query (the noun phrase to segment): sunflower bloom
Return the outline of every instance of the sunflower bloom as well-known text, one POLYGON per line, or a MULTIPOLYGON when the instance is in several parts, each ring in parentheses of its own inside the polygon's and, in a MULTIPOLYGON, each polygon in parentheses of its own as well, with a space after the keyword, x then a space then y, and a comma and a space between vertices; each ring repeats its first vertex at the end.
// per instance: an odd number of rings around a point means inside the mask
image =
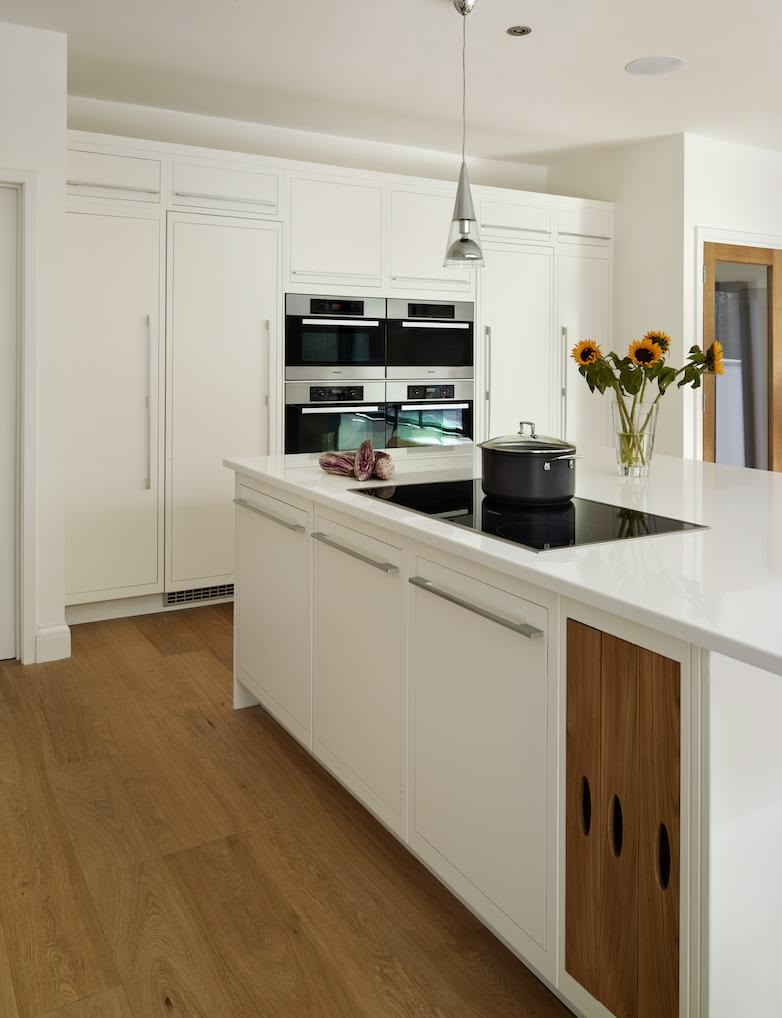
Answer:
POLYGON ((589 365, 602 358, 602 352, 597 342, 591 339, 584 339, 577 344, 572 350, 571 355, 579 366, 584 366, 589 365))
POLYGON ((650 330, 644 335, 643 339, 648 340, 658 346, 664 354, 669 351, 671 343, 671 336, 662 330, 650 330))
POLYGON ((710 372, 721 375, 724 374, 724 363, 723 365, 724 356, 722 344, 715 339, 705 352, 707 369, 710 372))
POLYGON ((628 356, 632 360, 639 366, 645 368, 650 367, 662 358, 663 351, 658 344, 645 337, 643 339, 637 340, 630 344, 628 351, 628 356))

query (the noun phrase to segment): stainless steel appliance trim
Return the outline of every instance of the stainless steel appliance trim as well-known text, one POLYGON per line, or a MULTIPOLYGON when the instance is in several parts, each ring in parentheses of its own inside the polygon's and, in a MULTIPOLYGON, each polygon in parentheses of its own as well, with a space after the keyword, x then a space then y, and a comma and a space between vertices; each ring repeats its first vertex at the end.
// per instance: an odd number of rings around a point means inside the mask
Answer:
POLYGON ((375 318, 384 319, 386 315, 386 298, 342 295, 306 294, 295 294, 287 293, 285 297, 285 305, 286 315, 306 317, 312 317, 311 300, 352 301, 361 301, 364 310, 361 315, 347 315, 341 312, 340 316, 349 317, 357 322, 365 318, 375 318))
POLYGON ((174 190, 174 197, 204 200, 210 200, 230 202, 240 204, 255 205, 273 208, 277 208, 279 202, 275 201, 232 196, 232 197, 222 195, 188 191, 174 190))
POLYGON ((303 407, 300 412, 304 415, 319 415, 339 413, 347 413, 352 411, 369 412, 377 412, 381 408, 377 405, 335 403, 331 403, 321 407, 303 407))
POLYGON ((468 330, 471 323, 454 321, 435 321, 422 319, 420 320, 406 320, 401 322, 402 328, 416 328, 435 329, 451 331, 452 330, 468 330))
POLYGON ((403 411, 418 410, 444 410, 469 409, 471 404, 467 402, 459 402, 453 401, 441 403, 435 403, 424 400, 418 402, 405 404, 400 405, 403 411))
MULTIPOLYGON (((414 379, 403 381, 389 381, 386 386, 386 401, 397 403, 412 403, 416 400, 408 394, 409 387, 415 385, 425 386, 438 383, 430 379, 414 379)), ((474 383, 470 380, 454 380, 453 385, 454 393, 453 397, 436 397, 429 402, 442 402, 473 400, 474 396, 474 383)), ((426 402, 423 398, 420 402, 426 402)))
POLYGON ((146 490, 151 490, 152 449, 152 331, 151 316, 147 313, 145 320, 146 356, 147 367, 145 407, 146 411, 146 469, 145 486, 146 490))
POLYGON ((160 188, 148 188, 144 187, 119 184, 108 184, 88 181, 76 180, 68 180, 66 185, 77 187, 91 188, 103 190, 120 191, 156 195, 160 195, 160 188))
MULTIPOLYGON (((454 317, 446 320, 453 322, 472 322, 474 318, 474 303, 469 301, 437 300, 428 300, 424 297, 419 298, 387 298, 387 318, 392 319, 410 319, 409 304, 422 304, 433 308, 445 307, 454 309, 454 317)), ((436 319, 436 315, 422 317, 421 321, 436 319)))
POLYGON ((325 545, 357 559, 362 562, 388 574, 395 574, 399 572, 399 567, 391 563, 378 561, 361 553, 336 542, 331 539, 325 533, 319 532, 313 532, 311 536, 315 540, 325 545))
POLYGON ((296 366, 287 366, 285 370, 285 381, 307 381, 314 384, 335 381, 346 384, 368 380, 381 381, 385 379, 385 370, 384 366, 372 367, 358 366, 347 364, 332 368, 326 365, 296 366))
POLYGON ((304 525, 292 523, 267 512, 261 509, 244 499, 240 498, 236 498, 232 501, 239 507, 248 510, 293 532, 300 533, 304 533, 306 529, 304 525))
POLYGON ((319 387, 362 388, 362 396, 358 399, 350 400, 344 399, 334 399, 330 404, 343 403, 383 403, 386 399, 386 387, 384 381, 367 381, 359 379, 340 379, 336 382, 329 380, 318 380, 286 382, 285 387, 285 405, 303 405, 317 402, 312 399, 310 389, 319 387))
POLYGON ((434 380, 466 379, 474 379, 474 369, 472 365, 452 366, 429 366, 413 365, 411 366, 387 366, 386 371, 386 377, 391 380, 425 380, 430 382, 434 380))
POLYGON ((368 327, 379 327, 380 323, 379 320, 362 319, 310 318, 302 318, 302 325, 309 326, 315 326, 319 325, 328 326, 346 326, 355 328, 368 327))
POLYGON ((473 604, 436 586, 430 581, 420 576, 410 577, 408 582, 412 585, 461 608, 513 631, 529 639, 537 639, 544 636, 544 631, 538 628, 525 623, 518 623, 473 604))

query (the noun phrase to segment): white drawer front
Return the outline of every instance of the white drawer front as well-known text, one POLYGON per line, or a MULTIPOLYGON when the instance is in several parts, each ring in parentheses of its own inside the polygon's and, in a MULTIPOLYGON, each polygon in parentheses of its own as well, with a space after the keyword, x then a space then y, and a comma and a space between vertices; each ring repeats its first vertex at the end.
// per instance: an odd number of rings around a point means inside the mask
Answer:
POLYGON ((158 202, 160 195, 161 163, 157 160, 131 156, 114 155, 69 149, 66 158, 66 177, 69 194, 158 202))
POLYGON ((278 179, 276 174, 245 170, 225 168, 186 163, 175 163, 173 169, 173 205, 196 207, 210 206, 241 208, 259 213, 276 213, 278 206, 278 179))

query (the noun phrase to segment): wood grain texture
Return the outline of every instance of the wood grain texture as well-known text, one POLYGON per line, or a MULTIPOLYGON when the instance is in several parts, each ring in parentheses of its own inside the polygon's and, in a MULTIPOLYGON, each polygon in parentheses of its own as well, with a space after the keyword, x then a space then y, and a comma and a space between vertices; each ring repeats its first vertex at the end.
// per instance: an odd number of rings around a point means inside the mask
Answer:
POLYGON ((601 790, 600 726, 601 722, 601 651, 602 635, 600 631, 569 619, 567 625, 566 760, 566 897, 565 966, 567 971, 593 995, 599 994, 599 931, 598 920, 600 899, 601 845, 606 818, 601 790), (583 782, 588 782, 591 805, 591 822, 588 832, 584 822, 583 782))
POLYGON ((639 807, 638 709, 639 701, 638 647, 603 633, 601 672, 601 779, 600 810, 602 815, 599 926, 599 965, 597 998, 618 1018, 637 1018, 638 980, 638 898, 637 875, 639 807), (622 823, 621 852, 616 853, 612 803, 616 797, 621 805, 622 823))
POLYGON ((679 1009, 680 825, 680 667, 678 663, 642 649, 639 656, 640 677, 639 686, 640 825, 639 833, 639 927, 638 1018, 678 1018, 679 1009), (660 824, 665 824, 671 846, 668 888, 661 887, 659 852, 660 824))
POLYGON ((231 710, 230 604, 73 627, 73 660, 28 668, 0 666, 0 1017, 5 1018, 333 1018, 567 1018, 566 1008, 278 725, 260 709, 231 710))

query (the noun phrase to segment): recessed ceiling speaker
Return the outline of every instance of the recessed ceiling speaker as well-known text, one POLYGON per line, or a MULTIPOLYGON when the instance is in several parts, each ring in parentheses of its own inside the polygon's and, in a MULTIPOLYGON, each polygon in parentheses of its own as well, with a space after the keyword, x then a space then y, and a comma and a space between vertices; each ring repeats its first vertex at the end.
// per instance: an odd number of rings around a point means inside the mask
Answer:
POLYGON ((514 37, 522 37, 530 35, 532 32, 532 28, 528 26, 516 25, 517 26, 512 26, 507 29, 507 34, 514 37))

